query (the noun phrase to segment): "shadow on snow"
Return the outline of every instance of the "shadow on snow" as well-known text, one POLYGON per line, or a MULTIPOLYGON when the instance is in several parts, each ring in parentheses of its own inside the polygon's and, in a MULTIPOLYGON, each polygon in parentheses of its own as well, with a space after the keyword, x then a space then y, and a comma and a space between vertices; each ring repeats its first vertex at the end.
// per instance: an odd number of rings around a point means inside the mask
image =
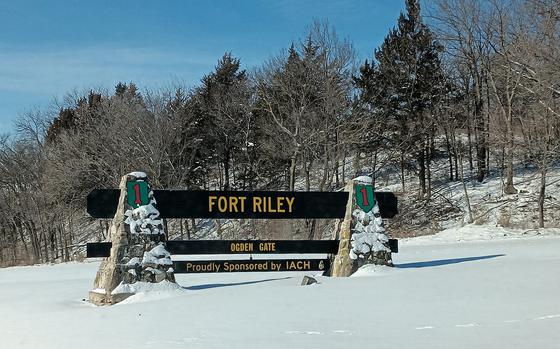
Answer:
POLYGON ((505 256, 505 254, 495 254, 493 255, 488 255, 472 257, 457 258, 436 260, 420 262, 416 262, 399 264, 394 264, 398 268, 421 268, 438 266, 466 262, 480 260, 488 259, 505 256))
POLYGON ((292 277, 283 277, 281 278, 275 278, 260 280, 242 282, 234 283, 225 283, 207 284, 188 286, 182 286, 183 289, 190 290, 199 290, 215 288, 222 287, 236 286, 254 284, 273 281, 288 279, 292 277))

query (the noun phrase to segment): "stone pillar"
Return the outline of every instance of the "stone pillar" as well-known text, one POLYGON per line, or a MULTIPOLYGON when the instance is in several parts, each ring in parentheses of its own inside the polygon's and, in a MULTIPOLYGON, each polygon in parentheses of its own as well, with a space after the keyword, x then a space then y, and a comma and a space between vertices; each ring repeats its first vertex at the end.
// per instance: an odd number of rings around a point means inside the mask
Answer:
POLYGON ((354 261, 350 259, 351 235, 352 213, 354 205, 354 189, 353 191, 354 181, 350 180, 346 185, 345 189, 349 194, 345 215, 340 227, 339 240, 339 249, 337 254, 334 259, 331 275, 337 277, 350 276, 355 270, 354 261))
POLYGON ((110 256, 101 263, 94 282, 94 288, 89 295, 90 302, 101 305, 118 303, 134 293, 134 287, 129 286, 139 282, 157 283, 166 280, 174 283, 175 281, 170 254, 165 248, 165 234, 162 221, 156 207, 156 201, 150 188, 146 174, 139 172, 133 172, 122 177, 119 187, 120 195, 117 209, 109 230, 109 239, 112 243, 110 256))
POLYGON ((333 261, 332 276, 343 277, 349 276, 364 264, 376 264, 392 266, 391 253, 388 243, 388 238, 385 234, 378 206, 374 198, 372 179, 366 176, 361 176, 348 182, 345 189, 349 194, 345 216, 341 226, 339 237, 339 250, 333 261))

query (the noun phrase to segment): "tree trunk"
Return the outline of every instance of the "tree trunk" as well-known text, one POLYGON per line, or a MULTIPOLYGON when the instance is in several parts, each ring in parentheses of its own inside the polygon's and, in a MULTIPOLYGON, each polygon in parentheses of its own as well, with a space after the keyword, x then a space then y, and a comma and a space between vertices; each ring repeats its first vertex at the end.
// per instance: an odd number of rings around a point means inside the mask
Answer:
POLYGON ((545 166, 541 170, 541 177, 539 195, 538 199, 539 211, 539 226, 540 228, 544 228, 544 203, 545 199, 546 179, 546 175, 547 171, 545 166))
POLYGON ((445 134, 446 146, 448 155, 449 165, 449 180, 452 181, 454 180, 453 165, 453 157, 450 143, 449 138, 449 136, 447 128, 445 130, 445 134))
POLYGON ((374 149, 373 161, 373 165, 372 184, 375 189, 376 184, 377 172, 377 168, 378 152, 378 148, 376 147, 375 151, 374 149))
POLYGON ((310 185, 311 187, 310 180, 310 171, 309 167, 305 158, 304 157, 302 164, 303 162, 303 171, 305 174, 305 185, 306 191, 310 191, 310 185))
POLYGON ((405 171, 404 154, 404 150, 401 150, 400 164, 401 176, 402 191, 404 192, 405 190, 405 171))
POLYGON ((45 233, 43 230, 40 234, 41 239, 43 243, 42 245, 43 245, 44 256, 45 257, 41 258, 41 262, 45 262, 50 261, 49 256, 49 242, 45 233))
POLYGON ((424 142, 422 142, 422 146, 417 155, 417 160, 419 167, 418 177, 419 181, 419 187, 418 198, 423 198, 425 193, 426 193, 426 181, 425 150, 425 146, 424 142))
POLYGON ((481 90, 481 81, 480 77, 475 77, 475 105, 474 112, 475 130, 477 138, 477 181, 482 182, 487 175, 486 162, 486 154, 487 150, 486 137, 485 122, 484 118, 482 114, 483 106, 483 100, 481 90))
POLYGON ((318 189, 319 191, 323 191, 326 185, 327 181, 329 177, 329 164, 330 160, 329 157, 329 153, 325 146, 325 152, 323 166, 323 173, 319 185, 318 189))
POLYGON ((512 126, 512 119, 511 112, 509 112, 506 118, 506 160, 506 182, 504 190, 504 194, 517 194, 518 190, 514 187, 513 180, 513 162, 514 150, 513 152, 514 144, 514 138, 512 126))
POLYGON ((473 151, 471 132, 471 125, 470 118, 468 118, 467 123, 467 129, 468 147, 469 151, 468 154, 469 168, 471 175, 474 168, 473 162, 472 149, 473 151))
POLYGON ((335 186, 337 189, 340 185, 340 178, 339 174, 340 166, 340 148, 338 142, 338 131, 336 131, 335 134, 335 162, 334 166, 335 170, 335 186))
POLYGON ((346 150, 343 151, 342 169, 342 183, 345 183, 346 181, 346 174, 345 170, 346 158, 346 150))
POLYGON ((337 159, 334 165, 335 171, 334 170, 335 180, 335 186, 337 189, 340 185, 340 175, 339 177, 340 164, 337 155, 337 159))
POLYGON ((316 219, 310 219, 311 223, 310 230, 308 236, 308 240, 313 240, 315 238, 316 224, 316 219))
POLYGON ((230 184, 230 151, 229 149, 225 151, 223 164, 224 168, 224 178, 225 176, 223 190, 229 190, 230 184))
POLYGON ((427 146, 426 167, 427 183, 427 187, 426 198, 429 199, 431 198, 432 185, 431 166, 431 162, 433 151, 433 145, 432 140, 433 138, 430 134, 428 137, 427 146))
POLYGON ((192 231, 193 234, 197 232, 196 222, 194 218, 191 218, 191 230, 188 230, 187 231, 187 237, 190 241, 191 237, 191 231, 192 231))
POLYGON ((361 169, 360 158, 360 150, 356 150, 356 152, 353 161, 353 165, 354 175, 356 176, 361 169))
POLYGON ((292 156, 290 161, 289 180, 289 190, 294 192, 295 188, 296 175, 297 159, 298 151, 296 150, 292 156))
MULTIPOLYGON (((467 209, 468 218, 468 222, 469 224, 473 222, 474 221, 469 197, 468 192, 464 178, 463 167, 463 160, 462 149, 459 149, 455 151, 457 151, 459 159, 459 165, 460 169, 459 172, 459 176, 462 186, 464 192, 467 209)), ((454 134, 453 135, 453 141, 455 149, 459 148, 458 147, 458 143, 454 134)))
POLYGON ((168 228, 168 220, 164 218, 163 221, 164 228, 165 232, 166 239, 170 236, 170 232, 168 228))

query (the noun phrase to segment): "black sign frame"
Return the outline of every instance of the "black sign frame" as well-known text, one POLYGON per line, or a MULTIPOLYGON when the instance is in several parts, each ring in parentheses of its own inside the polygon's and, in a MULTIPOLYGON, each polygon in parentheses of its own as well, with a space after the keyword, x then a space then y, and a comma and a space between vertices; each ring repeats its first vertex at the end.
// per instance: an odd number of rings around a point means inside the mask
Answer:
MULTIPOLYGON (((326 254, 333 255, 338 252, 339 244, 339 240, 168 240, 166 243, 167 250, 173 255, 200 255, 223 254, 326 254), (252 245, 252 251, 248 251, 247 243, 252 245)), ((86 254, 87 258, 103 257, 109 257, 112 244, 111 242, 100 242, 86 244, 86 254)), ((398 253, 398 239, 389 239, 389 246, 392 253, 398 253)))
MULTIPOLYGON (((349 192, 305 192, 271 191, 213 191, 191 190, 154 190, 154 196, 157 202, 157 207, 162 218, 228 218, 267 219, 323 219, 344 218, 349 192), (224 197, 228 198, 233 197, 238 198, 245 197, 244 202, 247 206, 242 213, 240 204, 233 209, 222 212, 216 206, 214 210, 210 211, 209 204, 210 197, 224 197), (268 212, 256 212, 247 208, 255 197, 260 198, 265 198, 270 206, 268 212), (284 198, 293 198, 291 212, 288 212, 288 203, 284 198), (284 212, 278 212, 278 203, 284 212)), ((93 218, 113 218, 117 209, 120 191, 116 189, 94 189, 87 197, 87 211, 93 218)), ((375 199, 379 203, 380 213, 383 218, 393 218, 398 212, 396 196, 390 192, 375 192, 375 199)))
POLYGON ((174 261, 173 264, 174 273, 205 273, 250 272, 305 272, 310 271, 325 272, 329 270, 331 266, 331 259, 312 259, 298 258, 296 259, 272 259, 228 260, 207 260, 185 261, 174 261))

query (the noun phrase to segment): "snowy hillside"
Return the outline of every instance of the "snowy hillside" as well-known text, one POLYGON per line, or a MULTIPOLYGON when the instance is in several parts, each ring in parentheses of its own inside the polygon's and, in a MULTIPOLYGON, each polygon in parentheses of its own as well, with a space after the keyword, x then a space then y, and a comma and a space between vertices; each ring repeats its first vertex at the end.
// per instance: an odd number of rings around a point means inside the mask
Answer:
POLYGON ((493 231, 472 226, 470 232, 452 231, 403 241, 400 253, 393 256, 397 268, 370 267, 349 278, 318 278, 319 284, 299 287, 303 273, 249 273, 177 275, 183 289, 139 294, 113 307, 97 307, 83 301, 92 285, 99 262, 4 268, 0 273, 0 348, 97 348, 372 348, 374 343, 383 348, 558 348, 560 344, 560 276, 560 236, 553 229, 533 237, 506 230, 493 231), (462 235, 477 236, 477 241, 463 241, 462 235))
MULTIPOLYGON (((405 237, 432 234, 451 228, 459 228, 468 224, 468 213, 466 197, 461 182, 450 182, 443 180, 445 174, 443 161, 439 161, 440 169, 438 176, 441 180, 434 183, 432 198, 427 201, 417 199, 417 180, 412 176, 407 177, 407 185, 404 192, 396 177, 390 173, 381 175, 377 185, 377 191, 392 191, 396 193, 399 199, 399 215, 389 222, 389 234, 394 237, 405 237)), ((523 229, 527 231, 538 229, 538 198, 540 179, 538 172, 530 168, 518 168, 513 183, 520 193, 512 195, 504 195, 503 190, 504 184, 501 177, 495 173, 479 184, 470 174, 466 187, 472 211, 474 224, 488 228, 501 227, 511 229, 523 229)), ((560 227, 560 167, 554 167, 547 176, 547 184, 544 205, 545 228, 560 227)), ((469 173, 467 167, 464 172, 469 173)))

